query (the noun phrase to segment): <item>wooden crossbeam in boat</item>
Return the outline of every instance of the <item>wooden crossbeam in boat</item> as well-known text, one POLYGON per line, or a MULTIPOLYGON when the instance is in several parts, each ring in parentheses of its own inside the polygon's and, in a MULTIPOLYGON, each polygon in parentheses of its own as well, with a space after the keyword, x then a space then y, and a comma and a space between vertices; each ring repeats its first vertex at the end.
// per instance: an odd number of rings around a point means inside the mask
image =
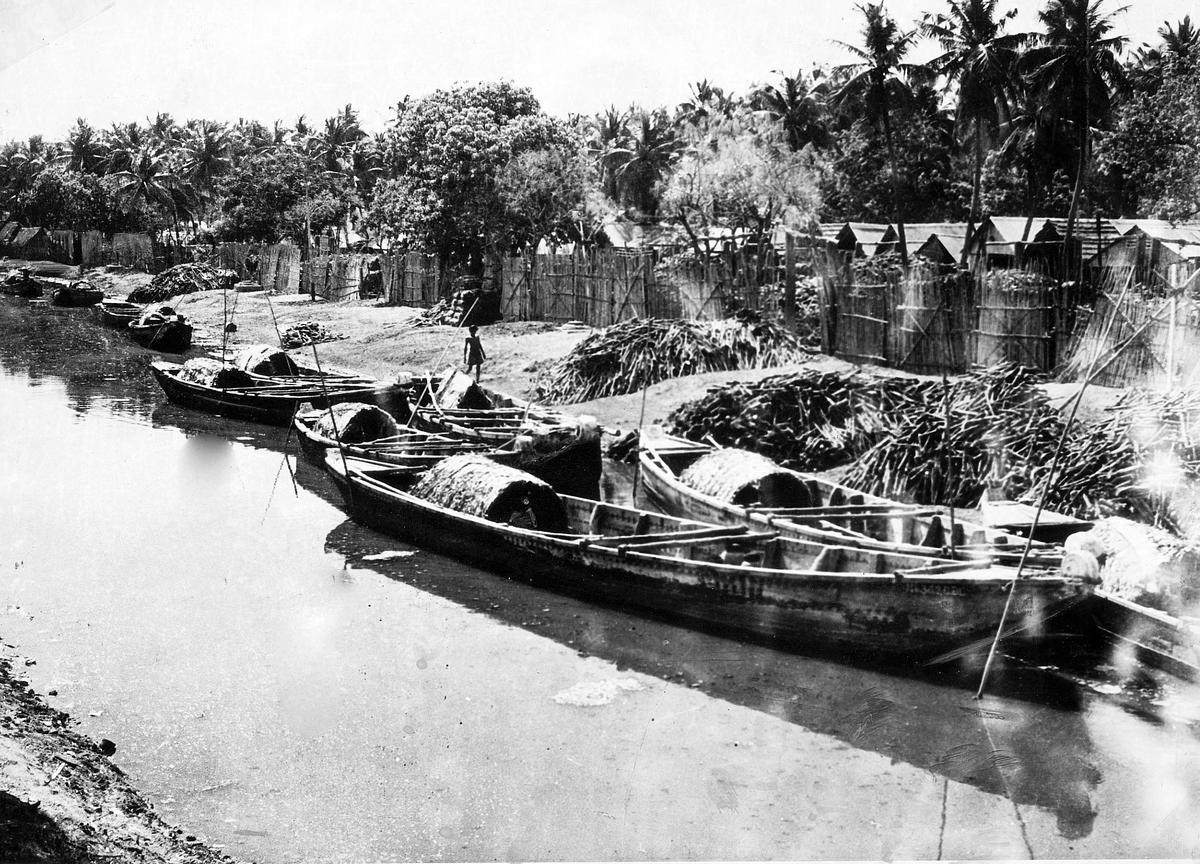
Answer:
POLYGON ((745 507, 747 512, 767 515, 788 516, 848 516, 871 515, 877 516, 940 515, 940 509, 905 504, 889 505, 882 505, 867 504, 802 507, 745 507))
POLYGON ((594 541, 596 545, 613 546, 643 546, 648 544, 678 542, 693 542, 722 539, 733 539, 754 541, 773 538, 775 534, 759 533, 750 534, 745 526, 714 526, 714 527, 671 532, 610 536, 594 541))

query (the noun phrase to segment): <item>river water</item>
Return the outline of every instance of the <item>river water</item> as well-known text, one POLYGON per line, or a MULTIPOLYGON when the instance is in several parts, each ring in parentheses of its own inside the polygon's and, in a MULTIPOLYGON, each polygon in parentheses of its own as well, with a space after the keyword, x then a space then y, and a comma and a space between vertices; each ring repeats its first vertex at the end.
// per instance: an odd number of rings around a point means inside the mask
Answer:
POLYGON ((1200 846, 1200 699, 1195 686, 1109 667, 1081 675, 1008 665, 983 703, 972 701, 970 681, 893 673, 781 653, 558 596, 459 564, 358 527, 346 519, 331 485, 313 468, 300 464, 294 484, 281 455, 290 444, 284 431, 205 417, 165 403, 145 367, 151 357, 77 311, 38 311, 4 298, 0 303, 0 639, 37 663, 26 669, 34 686, 89 734, 117 741, 115 760, 167 818, 236 855, 263 862, 391 860, 954 857, 1194 856, 1200 846))

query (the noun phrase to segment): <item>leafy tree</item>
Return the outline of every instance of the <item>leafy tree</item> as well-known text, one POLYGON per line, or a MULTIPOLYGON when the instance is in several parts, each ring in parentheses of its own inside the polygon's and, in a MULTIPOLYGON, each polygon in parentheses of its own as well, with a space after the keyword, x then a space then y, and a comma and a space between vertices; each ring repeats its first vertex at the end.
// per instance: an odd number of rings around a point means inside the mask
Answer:
POLYGON ((1192 23, 1189 16, 1185 16, 1175 26, 1166 21, 1158 31, 1160 44, 1154 47, 1144 46, 1135 52, 1127 75, 1132 86, 1139 91, 1153 91, 1163 82, 1165 65, 1189 59, 1200 47, 1200 31, 1192 23))
POLYGON ((906 104, 912 97, 911 82, 927 77, 927 69, 903 61, 915 42, 916 31, 901 31, 895 21, 885 13, 882 0, 878 3, 856 6, 863 16, 862 46, 839 43, 860 61, 838 67, 838 71, 849 76, 845 83, 831 95, 830 103, 834 110, 845 113, 860 111, 866 119, 882 131, 888 154, 893 195, 893 213, 899 236, 899 245, 903 266, 907 267, 908 253, 901 204, 901 185, 892 118, 893 106, 906 104))
POLYGON ((107 232, 146 230, 149 226, 145 211, 134 209, 126 210, 119 206, 113 190, 97 175, 78 172, 62 166, 55 166, 42 171, 14 202, 12 216, 24 224, 79 230, 95 229, 107 232))
POLYGON ((707 258, 712 251, 712 228, 723 227, 750 236, 753 247, 764 249, 776 224, 806 227, 816 215, 819 201, 819 166, 810 152, 792 150, 784 136, 771 127, 725 123, 703 138, 701 146, 692 146, 680 159, 663 192, 663 208, 684 228, 698 257, 707 258))
POLYGON ((1113 131, 1098 142, 1096 157, 1098 167, 1112 180, 1129 192, 1124 208, 1133 213, 1147 213, 1173 220, 1190 220, 1200 215, 1200 47, 1181 57, 1168 57, 1160 70, 1161 80, 1153 90, 1138 92, 1118 109, 1113 131))
POLYGON ((905 108, 895 111, 892 120, 894 144, 890 152, 871 122, 862 117, 835 134, 829 157, 829 169, 822 177, 823 219, 881 222, 891 221, 897 189, 904 204, 906 218, 916 221, 938 221, 959 220, 967 217, 970 194, 968 159, 955 146, 952 122, 940 108, 937 93, 930 87, 918 88, 905 108))
POLYGON ((312 230, 318 232, 343 223, 355 198, 343 178, 320 170, 304 155, 291 148, 278 148, 248 154, 232 170, 217 181, 217 190, 222 202, 223 220, 215 233, 225 239, 276 242, 286 237, 302 243, 306 239, 305 220, 309 216, 312 230))
POLYGON ((511 159, 524 152, 549 150, 573 154, 578 146, 568 126, 545 115, 529 90, 502 81, 440 90, 398 111, 398 122, 388 134, 388 152, 397 177, 380 185, 372 202, 367 223, 394 237, 402 237, 436 251, 443 263, 465 262, 481 273, 484 255, 497 254, 509 243, 511 224, 504 204, 497 190, 497 178, 511 159))

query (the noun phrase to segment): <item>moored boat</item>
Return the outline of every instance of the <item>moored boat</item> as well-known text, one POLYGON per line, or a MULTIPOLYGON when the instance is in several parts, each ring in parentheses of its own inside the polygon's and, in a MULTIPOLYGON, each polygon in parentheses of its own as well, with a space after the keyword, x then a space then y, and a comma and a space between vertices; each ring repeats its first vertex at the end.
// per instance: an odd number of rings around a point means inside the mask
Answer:
POLYGON ((190 347, 193 331, 192 326, 185 317, 177 313, 170 306, 164 306, 154 310, 144 310, 140 317, 127 325, 131 339, 143 347, 167 353, 182 353, 190 347))
POLYGON ((499 466, 479 468, 479 456, 453 456, 424 471, 355 459, 333 450, 326 452, 325 467, 338 485, 353 518, 382 531, 454 557, 547 587, 786 647, 873 658, 929 658, 995 634, 1011 587, 1010 638, 1036 639, 1050 616, 1088 596, 1091 588, 1081 580, 1048 571, 1014 580, 1015 570, 981 562, 952 562, 921 556, 822 543, 749 530, 746 526, 714 525, 541 490, 534 477, 499 466))
POLYGON ((101 302, 104 298, 103 290, 94 286, 85 280, 80 280, 57 286, 50 295, 50 304, 62 307, 89 307, 101 302))
POLYGON ((595 419, 537 406, 527 401, 478 384, 457 370, 452 369, 440 378, 414 380, 411 386, 411 426, 500 449, 517 449, 526 452, 526 466, 533 466, 535 454, 542 464, 536 470, 540 477, 552 472, 556 479, 551 483, 560 491, 585 497, 598 497, 602 470, 601 429, 595 419))
POLYGON ((401 466, 427 467, 448 456, 466 452, 478 453, 496 462, 523 470, 544 481, 560 493, 596 497, 598 492, 588 464, 579 465, 575 460, 586 457, 582 449, 571 447, 543 451, 535 447, 524 448, 521 439, 517 438, 495 445, 450 434, 443 434, 402 426, 390 415, 371 405, 358 405, 348 402, 337 405, 331 418, 329 409, 303 409, 296 413, 293 423, 304 454, 313 464, 322 465, 326 450, 341 448, 348 456, 401 466))
MULTIPOLYGON (((953 518, 941 508, 905 504, 867 494, 817 476, 787 469, 748 451, 720 448, 668 435, 644 438, 638 457, 641 487, 657 506, 676 515, 724 524, 744 524, 794 537, 876 549, 963 559, 984 558, 999 564, 1017 564, 1026 543, 1025 538, 962 519, 959 513, 953 518)), ((1026 567, 1058 567, 1062 559, 1060 547, 1034 542, 1026 567)))
POLYGON ((143 307, 139 304, 124 301, 109 299, 102 299, 95 307, 101 321, 104 325, 124 330, 128 330, 128 325, 136 320, 141 314, 143 307))
MULTIPOLYGON (((171 401, 186 407, 230 417, 286 427, 302 404, 311 403, 317 407, 348 401, 367 402, 385 408, 404 407, 404 387, 379 382, 331 383, 282 383, 258 380, 238 369, 239 377, 208 378, 216 383, 206 383, 202 375, 195 378, 183 372, 188 365, 157 361, 150 364, 153 375, 171 401)), ((197 362, 215 364, 217 375, 227 375, 220 370, 232 370, 216 361, 206 361, 199 358, 188 362, 196 369, 197 362)))
POLYGON ((18 297, 33 298, 43 296, 43 282, 33 277, 31 269, 23 267, 10 271, 0 282, 0 292, 18 297))

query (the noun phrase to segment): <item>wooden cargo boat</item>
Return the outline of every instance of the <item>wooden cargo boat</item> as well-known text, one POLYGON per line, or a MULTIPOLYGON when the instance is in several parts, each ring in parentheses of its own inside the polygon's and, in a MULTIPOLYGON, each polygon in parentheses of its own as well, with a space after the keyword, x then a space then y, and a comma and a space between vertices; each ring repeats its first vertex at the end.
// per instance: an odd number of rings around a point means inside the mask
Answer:
MULTIPOLYGON (((557 496, 565 512, 562 520, 519 516, 524 525, 508 524, 439 505, 409 493, 421 472, 355 459, 329 450, 324 462, 356 520, 404 540, 543 586, 778 645, 876 659, 924 659, 987 638, 996 632, 1010 587, 1015 584, 1008 631, 1016 638, 1036 639, 1048 617, 1086 597, 1090 588, 1080 580, 1044 572, 1014 580, 1014 571, 977 562, 952 562, 751 532, 744 526, 717 526, 571 496, 557 496)), ((434 472, 456 461, 440 462, 434 472)))
MULTIPOLYGON (((732 476, 717 478, 724 496, 693 487, 681 479, 687 468, 722 448, 667 435, 643 439, 639 456, 640 486, 657 506, 679 516, 730 525, 745 525, 794 537, 871 549, 947 557, 959 559, 986 559, 998 564, 1015 565, 1020 558, 1026 539, 956 517, 952 529, 948 516, 941 508, 904 504, 868 494, 813 475, 786 469, 772 463, 769 474, 754 464, 746 477, 747 483, 740 489, 732 476)), ((1025 566, 1054 569, 1062 562, 1060 547, 1035 542, 1025 566)), ((741 454, 745 451, 724 450, 728 454, 741 454)))
POLYGON ((130 336, 138 344, 145 348, 168 353, 182 353, 190 347, 193 333, 192 325, 182 316, 166 317, 162 320, 144 319, 132 321, 127 325, 130 336))
POLYGON ((124 330, 128 330, 128 325, 136 321, 143 311, 143 307, 139 304, 123 301, 107 299, 102 299, 95 307, 100 320, 104 325, 124 330))
MULTIPOLYGON (((342 450, 349 456, 399 466, 426 467, 450 455, 467 452, 479 453, 496 462, 525 471, 547 483, 558 492, 598 498, 598 488, 589 463, 579 464, 577 460, 591 458, 583 449, 571 446, 545 453, 537 449, 519 450, 515 438, 496 446, 486 442, 405 427, 398 428, 395 433, 368 440, 346 440, 344 426, 340 433, 342 450)), ((304 455, 314 464, 323 465, 326 450, 338 448, 339 442, 317 426, 327 411, 321 408, 296 413, 294 424, 304 455)))
POLYGON ((454 370, 441 378, 414 379, 411 385, 411 426, 500 449, 520 449, 539 454, 542 464, 538 472, 553 472, 556 479, 552 484, 560 491, 585 497, 598 497, 602 471, 601 430, 596 421, 537 406, 527 401, 475 383, 460 372, 454 370), (470 407, 454 407, 445 395, 456 386, 470 407))
POLYGON ((404 407, 405 388, 398 385, 387 385, 376 381, 364 382, 314 383, 310 382, 284 383, 268 381, 240 387, 216 387, 180 378, 181 364, 157 361, 150 364, 153 375, 171 402, 187 407, 229 417, 287 427, 298 410, 305 402, 320 407, 339 402, 355 401, 378 405, 386 410, 397 406, 404 407))
POLYGON ((104 300, 103 290, 94 286, 89 282, 81 280, 58 286, 52 292, 50 296, 51 305, 63 307, 88 307, 99 303, 104 300))

